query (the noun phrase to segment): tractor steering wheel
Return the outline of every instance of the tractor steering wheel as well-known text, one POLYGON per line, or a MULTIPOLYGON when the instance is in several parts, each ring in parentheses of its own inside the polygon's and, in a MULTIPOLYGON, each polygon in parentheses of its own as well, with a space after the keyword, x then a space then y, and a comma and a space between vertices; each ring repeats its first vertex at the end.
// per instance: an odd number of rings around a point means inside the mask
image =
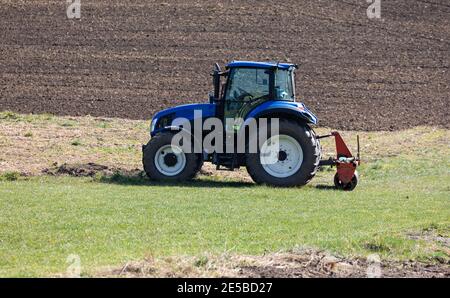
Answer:
POLYGON ((236 88, 242 92, 242 94, 237 97, 236 100, 244 100, 245 97, 249 96, 251 101, 253 99, 253 95, 248 92, 245 90, 239 87, 236 88))

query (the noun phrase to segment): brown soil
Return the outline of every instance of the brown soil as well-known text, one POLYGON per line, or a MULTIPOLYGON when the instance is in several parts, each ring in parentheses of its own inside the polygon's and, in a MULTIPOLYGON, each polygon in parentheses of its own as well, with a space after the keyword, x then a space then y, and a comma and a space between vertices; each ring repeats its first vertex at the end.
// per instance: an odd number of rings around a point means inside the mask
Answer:
POLYGON ((272 254, 261 256, 226 255, 218 256, 204 256, 200 258, 186 257, 170 257, 163 259, 150 258, 139 262, 130 262, 119 268, 108 269, 98 273, 99 276, 160 277, 269 277, 393 277, 450 277, 450 264, 446 263, 427 264, 415 261, 391 261, 381 260, 375 256, 364 258, 344 258, 332 255, 323 251, 306 249, 293 252, 272 254))
MULTIPOLYGON (((42 169, 41 174, 56 176, 90 177, 96 177, 106 182, 107 181, 113 182, 123 180, 129 181, 129 183, 148 183, 145 172, 138 168, 133 169, 109 166, 90 162, 86 163, 77 163, 71 164, 65 163, 61 165, 55 163, 50 167, 42 169)), ((229 179, 238 180, 241 182, 250 182, 252 181, 245 170, 243 169, 232 171, 221 172, 220 174, 216 171, 214 166, 208 163, 209 164, 204 164, 197 177, 207 176, 210 177, 218 176, 222 179, 229 179)), ((31 174, 28 172, 21 172, 21 176, 27 176, 31 174)))
POLYGON ((42 170, 42 173, 50 175, 67 175, 77 177, 93 177, 98 174, 106 176, 110 176, 115 174, 119 174, 125 177, 133 178, 134 177, 138 177, 143 175, 142 170, 138 169, 131 170, 119 168, 110 167, 90 162, 85 164, 64 164, 59 166, 55 164, 54 167, 46 168, 42 170))
POLYGON ((12 110, 24 113, 39 113, 48 112, 57 114, 106 116, 148 120, 156 110, 183 103, 204 102, 211 87, 209 73, 214 62, 224 63, 234 59, 290 61, 302 64, 297 77, 298 90, 302 100, 319 116, 320 125, 343 129, 372 130, 398 129, 418 125, 441 125, 449 127, 450 6, 447 0, 404 0, 382 1, 382 20, 369 20, 366 15, 367 3, 363 0, 327 1, 306 0, 300 1, 229 1, 225 2, 184 0, 176 1, 102 1, 82 0, 81 20, 68 20, 66 16, 66 2, 49 0, 29 1, 1 0, 0 16, 0 110, 12 110))

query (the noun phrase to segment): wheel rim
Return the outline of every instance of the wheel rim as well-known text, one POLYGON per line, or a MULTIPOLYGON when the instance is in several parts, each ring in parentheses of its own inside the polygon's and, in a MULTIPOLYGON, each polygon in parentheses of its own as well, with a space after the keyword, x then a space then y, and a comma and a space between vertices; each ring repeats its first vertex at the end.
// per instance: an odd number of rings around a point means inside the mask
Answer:
POLYGON ((186 164, 186 158, 185 154, 180 147, 176 146, 169 145, 165 145, 158 149, 154 159, 155 165, 158 171, 162 174, 166 176, 174 176, 180 173, 185 168, 186 164))
POLYGON ((278 135, 270 138, 262 145, 260 152, 260 161, 263 168, 270 175, 277 178, 285 178, 294 175, 301 167, 303 160, 303 151, 299 142, 292 137, 287 135, 278 135))

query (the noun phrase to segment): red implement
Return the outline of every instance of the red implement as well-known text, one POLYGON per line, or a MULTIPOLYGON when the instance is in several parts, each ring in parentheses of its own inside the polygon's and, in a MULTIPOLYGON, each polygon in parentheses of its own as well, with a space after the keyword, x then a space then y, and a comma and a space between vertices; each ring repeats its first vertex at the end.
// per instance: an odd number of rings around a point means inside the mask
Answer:
POLYGON ((336 163, 337 169, 337 173, 339 180, 344 184, 350 183, 355 174, 356 169, 359 164, 359 158, 355 158, 350 151, 341 136, 338 132, 332 132, 332 134, 335 138, 337 158, 336 163))
POLYGON ((358 147, 357 152, 358 152, 356 157, 352 154, 341 136, 338 132, 333 132, 329 135, 326 135, 318 138, 335 137, 336 151, 336 158, 331 158, 328 160, 322 160, 320 164, 322 166, 337 166, 337 171, 334 178, 334 183, 336 188, 349 191, 353 190, 356 186, 358 182, 358 174, 356 170, 358 165, 360 164, 359 147, 359 137, 357 137, 357 145, 358 147))

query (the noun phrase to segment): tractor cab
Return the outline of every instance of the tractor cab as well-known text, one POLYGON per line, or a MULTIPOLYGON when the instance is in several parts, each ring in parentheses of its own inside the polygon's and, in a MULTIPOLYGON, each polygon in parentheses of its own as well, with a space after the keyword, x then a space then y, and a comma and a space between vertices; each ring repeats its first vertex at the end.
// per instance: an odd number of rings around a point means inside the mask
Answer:
POLYGON ((214 92, 210 93, 210 103, 215 103, 219 106, 218 111, 222 114, 224 118, 244 118, 255 107, 267 101, 295 101, 295 91, 294 70, 298 67, 294 64, 286 63, 254 62, 241 61, 233 61, 226 66, 226 70, 222 71, 216 62, 213 74, 213 78, 214 92))

